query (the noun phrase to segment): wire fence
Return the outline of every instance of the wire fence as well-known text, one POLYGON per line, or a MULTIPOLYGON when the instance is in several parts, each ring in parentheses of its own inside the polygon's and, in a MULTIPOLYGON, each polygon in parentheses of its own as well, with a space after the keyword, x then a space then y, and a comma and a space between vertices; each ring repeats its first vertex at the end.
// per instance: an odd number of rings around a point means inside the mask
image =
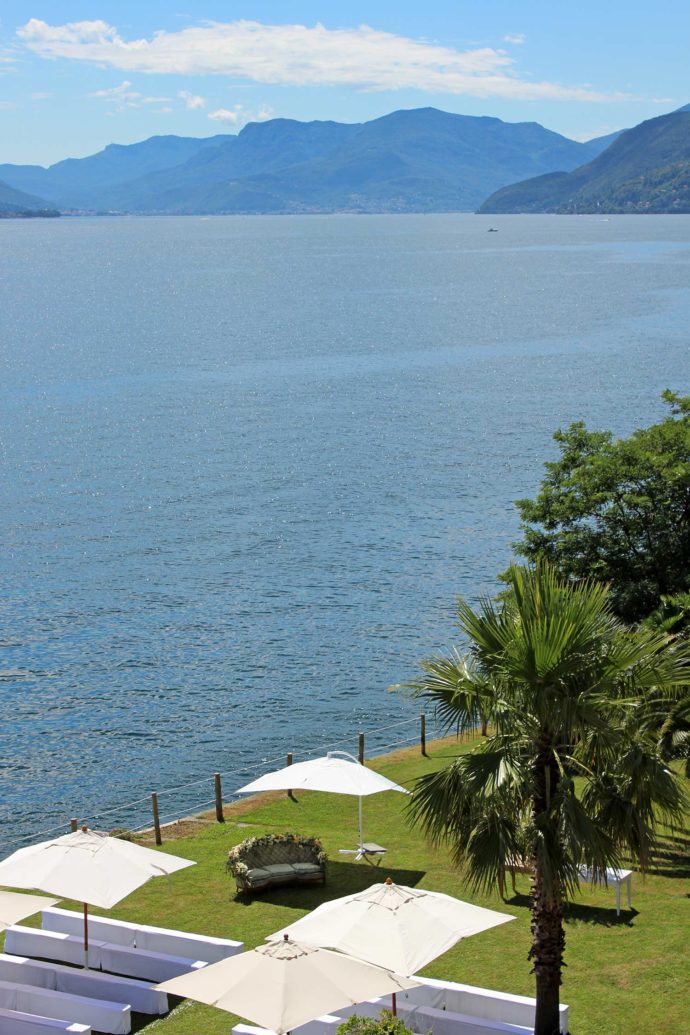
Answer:
MULTIPOLYGON (((279 755, 180 783, 125 803, 111 805, 85 816, 66 816, 59 825, 0 841, 0 858, 28 842, 34 842, 84 825, 93 828, 140 832, 154 828, 156 842, 161 843, 161 828, 210 809, 215 805, 218 819, 222 816, 223 805, 239 800, 243 797, 234 793, 223 794, 222 781, 232 778, 236 787, 241 777, 249 775, 256 777, 277 767, 281 767, 293 759, 292 753, 284 752, 279 755), (170 807, 159 813, 159 799, 171 796, 170 807), (213 797, 207 797, 209 785, 214 787, 213 797)), ((367 746, 378 754, 419 744, 421 753, 425 753, 427 736, 440 735, 443 731, 437 728, 432 733, 429 716, 422 714, 360 732, 357 736, 357 745, 353 754, 363 763, 367 746)), ((353 746, 351 735, 338 741, 311 746, 298 756, 301 761, 320 756, 329 751, 342 750, 353 746)))

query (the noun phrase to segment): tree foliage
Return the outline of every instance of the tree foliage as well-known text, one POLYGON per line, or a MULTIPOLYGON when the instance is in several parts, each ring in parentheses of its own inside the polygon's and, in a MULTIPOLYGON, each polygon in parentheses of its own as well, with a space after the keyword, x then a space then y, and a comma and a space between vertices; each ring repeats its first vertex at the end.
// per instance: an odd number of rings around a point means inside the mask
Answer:
POLYGON ((553 435, 560 448, 560 458, 546 465, 547 473, 536 499, 517 500, 524 538, 515 548, 528 559, 548 558, 562 576, 592 578, 611 584, 613 610, 626 621, 638 621, 662 606, 664 597, 690 592, 690 396, 681 397, 669 391, 662 394, 671 411, 660 423, 634 432, 631 437, 615 440, 610 432, 591 432, 580 421, 553 435))
POLYGON ((393 1015, 391 1011, 383 1009, 378 1017, 361 1016, 356 1014, 349 1017, 346 1022, 337 1028, 336 1035, 414 1035, 411 1029, 398 1017, 393 1015))
POLYGON ((411 815, 434 840, 448 842, 469 884, 485 890, 502 883, 503 874, 520 860, 532 869, 533 958, 537 996, 536 1035, 549 1035, 558 1030, 558 996, 565 943, 563 905, 580 884, 580 866, 590 867, 596 876, 621 865, 625 855, 644 868, 650 865, 660 820, 679 821, 685 801, 677 779, 659 754, 658 729, 672 702, 679 700, 690 673, 690 644, 671 643, 667 635, 648 628, 628 628, 612 612, 609 589, 590 580, 564 580, 544 561, 533 567, 511 566, 507 576, 508 589, 497 602, 485 601, 477 611, 461 600, 458 604, 459 626, 470 648, 423 663, 423 677, 412 685, 417 695, 434 703, 450 728, 466 729, 480 713, 490 717, 490 735, 445 768, 420 778, 410 801, 411 815))

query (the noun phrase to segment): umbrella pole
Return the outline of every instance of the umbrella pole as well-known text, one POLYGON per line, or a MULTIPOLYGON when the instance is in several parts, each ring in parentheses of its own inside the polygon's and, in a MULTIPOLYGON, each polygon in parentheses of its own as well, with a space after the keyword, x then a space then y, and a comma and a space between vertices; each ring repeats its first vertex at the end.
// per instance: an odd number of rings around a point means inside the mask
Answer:
POLYGON ((88 948, 88 904, 83 902, 83 920, 84 942, 84 965, 85 969, 89 969, 88 948))
POLYGON ((358 799, 359 807, 359 842, 360 848, 363 847, 364 842, 363 829, 363 812, 362 799, 361 795, 358 799))
POLYGON ((391 1011, 393 1016, 397 1016, 397 997, 396 993, 392 993, 391 1011))

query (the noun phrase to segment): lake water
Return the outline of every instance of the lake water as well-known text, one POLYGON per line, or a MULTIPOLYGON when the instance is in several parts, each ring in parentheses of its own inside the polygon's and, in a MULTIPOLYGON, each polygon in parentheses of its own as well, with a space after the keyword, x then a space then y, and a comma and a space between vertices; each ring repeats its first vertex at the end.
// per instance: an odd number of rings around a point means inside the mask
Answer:
MULTIPOLYGON (((371 730, 417 714, 418 705, 385 692, 388 685, 414 676, 416 659, 452 644, 454 596, 492 593, 519 530, 513 499, 534 493, 553 450, 552 431, 577 419, 624 434, 662 416, 661 389, 690 390, 690 219, 686 217, 486 217, 444 215, 97 219, 0 221, 2 623, 0 855, 15 839, 198 779, 207 782, 161 799, 161 812, 179 814, 212 797, 211 773, 337 741, 352 751, 358 729, 371 730)), ((95 820, 102 827, 143 823, 149 812, 145 803, 95 820)), ((367 738, 372 749, 415 734, 414 724, 367 738)), ((226 793, 250 777, 225 776, 226 793)))

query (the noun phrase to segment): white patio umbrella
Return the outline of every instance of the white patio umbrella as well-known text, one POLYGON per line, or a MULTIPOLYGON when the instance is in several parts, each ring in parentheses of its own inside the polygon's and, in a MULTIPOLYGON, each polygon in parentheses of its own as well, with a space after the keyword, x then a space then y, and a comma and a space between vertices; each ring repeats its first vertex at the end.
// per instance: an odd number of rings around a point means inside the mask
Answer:
POLYGON ((281 939, 285 934, 307 944, 327 947, 407 976, 413 974, 462 939, 515 919, 513 916, 473 905, 441 893, 395 885, 389 877, 385 883, 372 885, 368 890, 324 903, 299 920, 269 937, 271 941, 281 939))
POLYGON ((362 808, 362 798, 385 791, 393 791, 408 794, 406 789, 363 765, 345 752, 331 752, 325 756, 291 765, 265 775, 238 789, 236 793, 253 793, 277 790, 309 790, 351 795, 359 798, 359 844, 360 854, 364 844, 362 808))
POLYGON ((295 942, 286 935, 277 942, 266 944, 198 970, 169 980, 157 986, 158 990, 192 999, 239 1015, 280 1035, 323 1014, 376 997, 414 987, 418 982, 397 976, 386 970, 336 952, 295 942))
POLYGON ((57 900, 45 897, 22 894, 4 891, 0 891, 0 931, 40 911, 56 904, 57 900))
POLYGON ((167 875, 192 865, 194 862, 165 854, 82 827, 82 830, 20 849, 0 863, 0 885, 42 891, 83 902, 85 966, 88 966, 88 905, 109 909, 153 877, 167 875))

